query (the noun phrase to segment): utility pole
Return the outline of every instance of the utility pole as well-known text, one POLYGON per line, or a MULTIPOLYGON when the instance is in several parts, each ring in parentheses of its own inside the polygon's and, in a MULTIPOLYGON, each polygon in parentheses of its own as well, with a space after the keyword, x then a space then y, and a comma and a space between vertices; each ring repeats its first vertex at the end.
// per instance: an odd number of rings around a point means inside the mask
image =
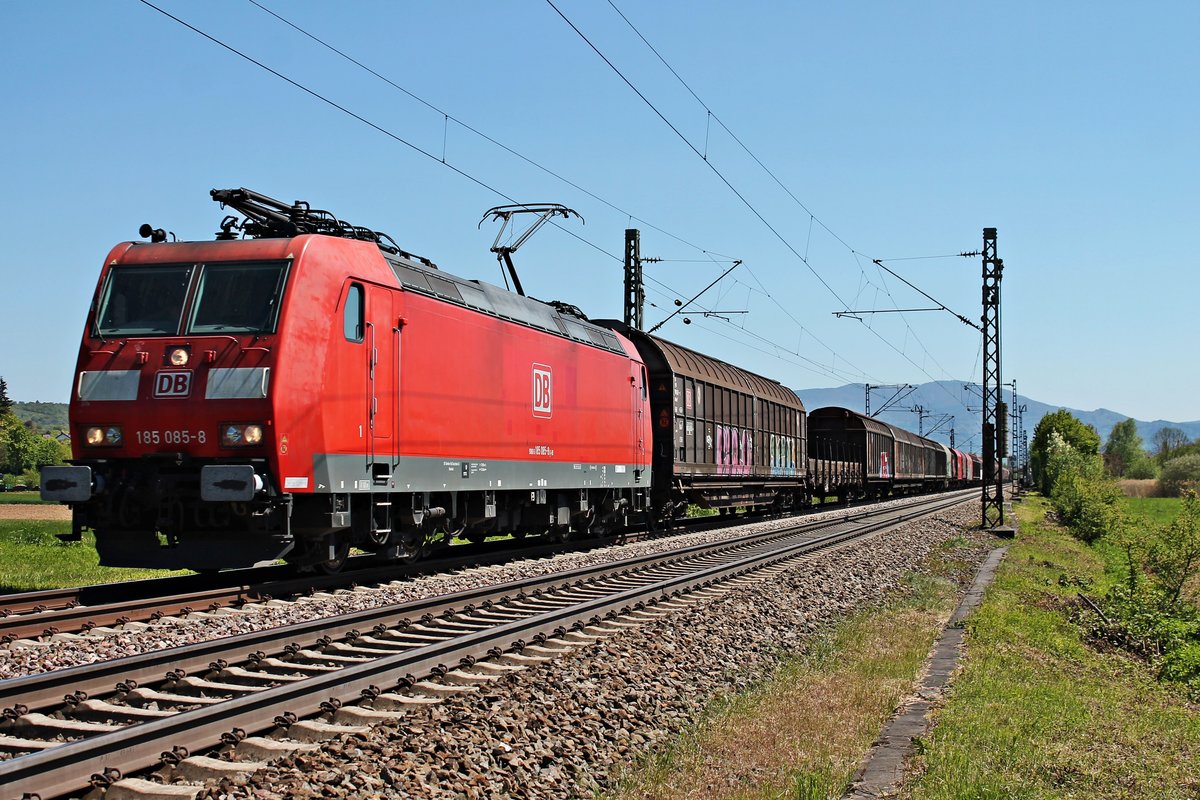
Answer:
POLYGON ((1004 526, 1004 494, 1002 464, 1007 450, 1007 419, 1001 392, 1002 381, 1001 366, 1001 286, 1003 262, 997 255, 997 228, 983 228, 982 270, 983 389, 982 432, 983 482, 981 504, 983 529, 996 529, 1004 526))
POLYGON ((878 385, 864 384, 865 396, 864 411, 864 415, 868 417, 872 417, 871 408, 871 393, 872 389, 891 388, 898 390, 884 404, 874 415, 877 415, 882 413, 895 402, 897 402, 908 395, 901 396, 901 392, 915 389, 914 385, 908 384, 878 385))
POLYGON ((1012 392, 1012 400, 1008 408, 1009 414, 1009 426, 1011 433, 1011 441, 1009 453, 1009 463, 1010 473, 1013 477, 1013 483, 1015 488, 1015 462, 1018 456, 1018 437, 1019 433, 1017 423, 1018 396, 1015 377, 1011 382, 1012 392))
MULTIPOLYGON (((1021 458, 1022 462, 1022 482, 1028 487, 1030 479, 1029 468, 1028 439, 1027 430, 1026 432, 1022 426, 1021 458)), ((1024 406, 1021 408, 1024 410, 1024 406)))
POLYGON ((1028 408, 1027 404, 1016 404, 1017 397, 1014 388, 1013 443, 1013 462, 1011 466, 1013 483, 1013 492, 1014 496, 1018 493, 1020 482, 1018 478, 1018 472, 1023 472, 1027 467, 1027 455, 1023 450, 1023 444, 1025 437, 1023 422, 1023 415, 1028 408))
POLYGON ((923 437, 923 423, 925 418, 931 415, 931 412, 927 412, 925 408, 919 404, 911 408, 910 411, 917 414, 919 419, 918 430, 918 435, 923 437))
POLYGON ((644 329, 644 291, 642 269, 642 261, 640 255, 640 231, 636 229, 625 229, 624 283, 625 288, 624 313, 623 320, 626 325, 639 331, 644 329))

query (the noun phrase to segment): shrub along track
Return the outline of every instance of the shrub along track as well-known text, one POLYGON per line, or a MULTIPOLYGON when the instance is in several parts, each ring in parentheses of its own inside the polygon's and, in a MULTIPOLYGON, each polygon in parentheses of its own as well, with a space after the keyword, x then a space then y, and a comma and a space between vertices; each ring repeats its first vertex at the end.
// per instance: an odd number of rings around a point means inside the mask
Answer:
MULTIPOLYGON (((77 790, 95 772, 101 783, 114 781, 120 773, 152 766, 163 751, 173 747, 180 774, 194 776, 252 772, 262 764, 239 765, 185 755, 226 742, 233 744, 249 732, 281 728, 290 739, 303 741, 335 734, 359 734, 361 723, 402 719, 403 711, 496 679, 549 655, 588 645, 627 626, 662 617, 729 589, 729 582, 750 581, 787 569, 788 560, 890 527, 906 517, 931 513, 962 501, 961 497, 918 501, 913 509, 880 511, 870 522, 823 522, 652 556, 381 609, 121 660, 7 681, 0 685, 0 705, 7 706, 3 746, 19 755, 0 764, 0 777, 10 794, 35 791, 46 797, 77 790)), ((281 746, 254 736, 238 745, 239 758, 261 758, 281 746)))

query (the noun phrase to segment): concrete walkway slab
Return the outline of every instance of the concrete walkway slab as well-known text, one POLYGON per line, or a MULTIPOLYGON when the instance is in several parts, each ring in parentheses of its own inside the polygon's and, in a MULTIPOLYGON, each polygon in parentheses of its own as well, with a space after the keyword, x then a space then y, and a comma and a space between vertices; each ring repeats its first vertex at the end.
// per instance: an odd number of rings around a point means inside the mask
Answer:
POLYGON ((965 632, 962 623, 969 614, 980 605, 985 589, 991 582, 1008 547, 1003 547, 992 551, 979 569, 968 591, 934 645, 924 666, 924 675, 913 694, 886 726, 863 760, 843 800, 868 800, 895 796, 906 774, 906 764, 914 749, 914 739, 926 734, 930 725, 929 713, 942 694, 958 663, 965 632))

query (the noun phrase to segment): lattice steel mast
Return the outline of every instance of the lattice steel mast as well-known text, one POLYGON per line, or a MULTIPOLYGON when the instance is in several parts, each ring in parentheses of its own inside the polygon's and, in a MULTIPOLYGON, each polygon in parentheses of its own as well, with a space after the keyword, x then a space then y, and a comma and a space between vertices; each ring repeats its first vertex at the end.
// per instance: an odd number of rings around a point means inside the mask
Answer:
POLYGON ((1003 262, 997 255, 997 228, 983 228, 982 270, 983 388, 982 430, 983 450, 982 524, 985 529, 995 528, 1004 524, 1004 507, 1002 461, 1007 449, 1006 419, 1000 418, 1008 412, 1002 399, 1000 302, 1003 262))

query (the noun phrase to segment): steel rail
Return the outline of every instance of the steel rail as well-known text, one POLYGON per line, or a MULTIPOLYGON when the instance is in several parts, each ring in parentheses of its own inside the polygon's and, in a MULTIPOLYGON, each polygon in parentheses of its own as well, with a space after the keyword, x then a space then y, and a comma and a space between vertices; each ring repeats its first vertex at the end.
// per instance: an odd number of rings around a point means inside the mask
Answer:
POLYGON ((57 609, 68 608, 79 603, 79 588, 62 588, 31 591, 0 595, 0 618, 33 613, 49 609, 57 609))
MULTIPOLYGON (((173 744, 194 752, 221 744, 221 735, 236 727, 251 731, 271 727, 277 717, 292 713, 298 704, 316 706, 321 698, 344 703, 378 691, 375 683, 413 672, 426 673, 509 649, 522 649, 527 639, 550 636, 646 602, 667 598, 853 539, 871 534, 963 502, 957 499, 929 504, 919 511, 890 509, 859 528, 795 542, 769 552, 745 555, 683 575, 673 575, 650 583, 477 631, 298 681, 256 691, 220 703, 178 713, 170 717, 134 725, 0 763, 0 779, 10 797, 29 792, 55 796, 78 788, 87 782, 82 776, 114 768, 126 772, 153 766, 167 745, 173 744)), ((825 522, 827 528, 847 521, 825 522)))

